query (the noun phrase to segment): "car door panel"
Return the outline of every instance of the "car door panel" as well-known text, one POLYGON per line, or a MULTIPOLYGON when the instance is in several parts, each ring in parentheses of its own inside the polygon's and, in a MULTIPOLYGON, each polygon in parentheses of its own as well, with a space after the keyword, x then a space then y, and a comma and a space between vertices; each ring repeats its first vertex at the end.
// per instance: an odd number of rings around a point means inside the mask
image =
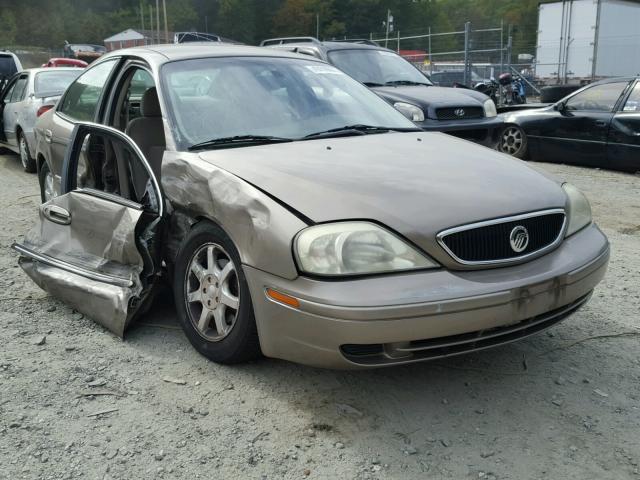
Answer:
POLYGON ((608 128, 613 114, 604 112, 560 112, 542 127, 540 133, 539 156, 550 161, 566 163, 576 163, 593 166, 602 165, 606 157, 606 145, 608 128))
POLYGON ((121 337, 155 286, 160 265, 157 245, 159 241, 163 220, 160 188, 139 149, 123 133, 104 126, 79 124, 74 131, 65 161, 63 190, 61 195, 40 206, 38 220, 20 244, 14 244, 14 248, 21 254, 20 265, 38 285, 53 296, 59 298, 121 337), (75 185, 77 163, 87 136, 108 134, 120 140, 126 139, 128 145, 137 155, 142 167, 148 176, 158 203, 150 211, 148 206, 107 192, 75 185))
POLYGON ((640 80, 634 86, 625 102, 624 106, 614 115, 609 133, 607 148, 607 162, 612 168, 634 172, 640 171, 640 80))

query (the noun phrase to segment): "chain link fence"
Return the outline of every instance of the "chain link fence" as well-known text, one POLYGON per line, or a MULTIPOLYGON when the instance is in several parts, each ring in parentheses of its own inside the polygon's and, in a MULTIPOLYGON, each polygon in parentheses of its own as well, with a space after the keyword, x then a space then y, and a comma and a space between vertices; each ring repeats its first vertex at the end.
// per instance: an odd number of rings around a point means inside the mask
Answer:
POLYGON ((64 56, 63 48, 56 49, 21 46, 3 46, 2 49, 7 50, 17 55, 24 69, 40 67, 41 65, 45 63, 51 58, 60 57, 64 56))

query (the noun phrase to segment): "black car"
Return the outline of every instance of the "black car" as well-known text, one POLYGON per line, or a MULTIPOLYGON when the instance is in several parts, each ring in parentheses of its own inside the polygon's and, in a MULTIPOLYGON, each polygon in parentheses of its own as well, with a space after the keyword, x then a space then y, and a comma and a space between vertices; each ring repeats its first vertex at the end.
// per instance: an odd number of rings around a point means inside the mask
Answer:
POLYGON ((366 40, 354 42, 322 42, 312 37, 289 37, 264 40, 260 46, 285 49, 294 52, 313 56, 326 61, 372 89, 380 96, 424 130, 431 131, 441 131, 494 148, 497 144, 503 121, 497 117, 495 104, 485 94, 469 89, 446 88, 435 86, 424 73, 393 51, 366 40))
POLYGON ((499 150, 520 158, 527 158, 636 172, 640 170, 640 76, 608 79, 591 84, 571 94, 554 104, 540 108, 517 111, 503 114, 505 125, 500 141, 499 150))

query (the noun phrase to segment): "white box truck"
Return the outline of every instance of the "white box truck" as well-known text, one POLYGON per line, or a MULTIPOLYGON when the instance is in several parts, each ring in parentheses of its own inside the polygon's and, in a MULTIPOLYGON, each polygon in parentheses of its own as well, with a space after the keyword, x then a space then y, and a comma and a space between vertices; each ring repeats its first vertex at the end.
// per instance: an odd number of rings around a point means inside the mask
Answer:
POLYGON ((537 78, 555 83, 582 83, 605 77, 640 75, 640 2, 629 0, 563 0, 539 5, 538 36, 535 69, 537 78))

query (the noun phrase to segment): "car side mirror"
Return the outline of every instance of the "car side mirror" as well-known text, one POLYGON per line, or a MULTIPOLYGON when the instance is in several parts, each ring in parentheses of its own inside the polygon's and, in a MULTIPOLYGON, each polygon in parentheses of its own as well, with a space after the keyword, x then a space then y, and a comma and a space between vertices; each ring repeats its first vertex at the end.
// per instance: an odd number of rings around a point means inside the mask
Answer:
POLYGON ((559 111, 560 113, 564 113, 566 110, 566 106, 564 102, 559 102, 554 106, 555 110, 559 111))

